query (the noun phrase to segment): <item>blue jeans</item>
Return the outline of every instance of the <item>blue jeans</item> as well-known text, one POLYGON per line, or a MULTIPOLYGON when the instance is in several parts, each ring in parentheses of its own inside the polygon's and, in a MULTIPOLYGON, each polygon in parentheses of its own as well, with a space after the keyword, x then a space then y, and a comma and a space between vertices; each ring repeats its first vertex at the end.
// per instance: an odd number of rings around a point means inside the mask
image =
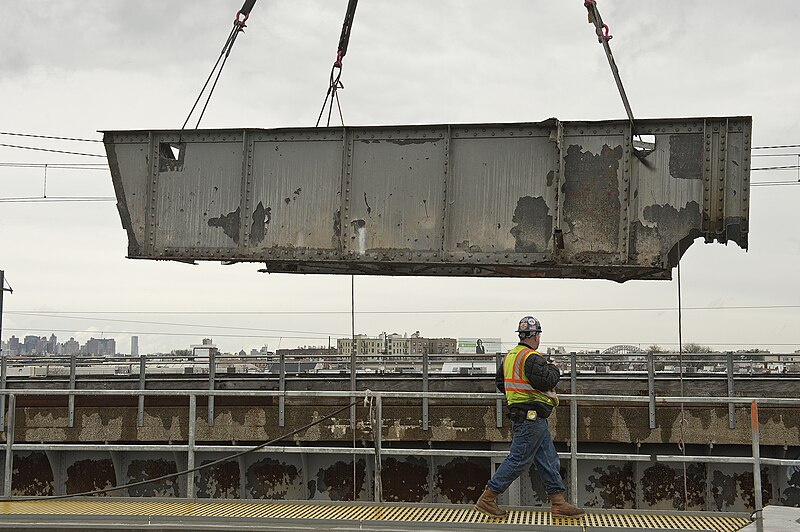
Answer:
POLYGON ((565 488, 560 473, 560 461, 554 446, 548 427, 546 419, 538 418, 532 421, 526 420, 519 422, 512 422, 513 436, 509 454, 498 468, 487 484, 492 491, 498 494, 505 492, 509 485, 534 461, 548 495, 564 492, 565 488))

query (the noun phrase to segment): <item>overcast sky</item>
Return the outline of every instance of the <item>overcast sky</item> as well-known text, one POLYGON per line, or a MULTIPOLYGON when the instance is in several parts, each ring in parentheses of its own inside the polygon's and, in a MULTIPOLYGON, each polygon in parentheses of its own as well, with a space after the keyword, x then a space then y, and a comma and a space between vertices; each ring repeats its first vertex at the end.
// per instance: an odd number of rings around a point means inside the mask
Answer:
MULTIPOLYGON (((350 334, 350 277, 257 274, 258 265, 183 264, 126 259, 127 239, 113 201, 0 202, 0 265, 15 293, 6 295, 2 337, 57 333, 59 340, 115 337, 120 352, 129 353, 130 334, 139 334, 141 352, 170 351, 210 337, 224 350, 321 344, 350 334)), ((552 116, 564 120, 621 119, 624 112, 601 46, 597 43, 581 0, 460 0, 456 1, 362 0, 358 6, 342 77, 346 89, 340 93, 346 125, 541 121, 552 116)), ((57 0, 0 2, 0 131, 101 140, 100 130, 179 128, 222 47, 241 0, 57 0)), ((598 0, 598 6, 613 35, 611 45, 637 118, 753 115, 753 145, 800 144, 800 73, 796 56, 800 2, 598 0)), ((542 346, 603 348, 615 344, 675 346, 678 341, 677 282, 447 278, 359 277, 355 279, 356 332, 376 335, 383 331, 453 337, 499 337, 513 346, 516 321, 526 313, 538 316, 544 327, 542 346)), ((723 349, 765 347, 779 353, 800 349, 799 185, 754 187, 751 201, 750 250, 696 241, 682 260, 683 339, 723 349)), ((211 128, 313 126, 324 96, 347 0, 260 0, 236 44, 201 126, 211 128)), ((47 169, 47 197, 112 197, 113 189, 108 169, 47 169)), ((44 169, 0 166, 0 199, 44 195, 44 169)), ((105 159, 0 147, 0 163, 102 163, 105 159)), ((0 135, 0 143, 101 154, 103 144, 0 135)), ((798 164, 799 148, 754 151, 795 155, 754 159, 754 167, 798 164)), ((797 170, 753 171, 753 182, 798 181, 797 170)))

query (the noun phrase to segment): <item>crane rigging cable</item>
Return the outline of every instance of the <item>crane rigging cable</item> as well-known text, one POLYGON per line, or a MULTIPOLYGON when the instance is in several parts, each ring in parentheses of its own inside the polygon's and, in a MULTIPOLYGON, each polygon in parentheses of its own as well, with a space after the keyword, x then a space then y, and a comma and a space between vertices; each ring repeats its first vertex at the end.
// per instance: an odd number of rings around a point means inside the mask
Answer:
POLYGON ((334 100, 335 100, 342 125, 344 125, 343 117, 341 107, 338 96, 338 90, 345 88, 341 82, 342 66, 342 61, 347 52, 351 31, 358 0, 348 0, 348 4, 338 45, 336 57, 330 72, 329 84, 315 127, 319 126, 322 117, 325 111, 326 105, 328 105, 328 110, 326 126, 330 126, 330 122, 334 100))
MULTIPOLYGON (((634 116, 622 82, 620 74, 611 50, 609 42, 613 37, 609 32, 609 26, 604 23, 597 6, 596 0, 584 0, 584 5, 587 9, 588 13, 588 21, 595 26, 595 32, 598 38, 598 42, 602 44, 625 110, 631 126, 632 137, 639 137, 639 141, 642 142, 641 136, 637 133, 634 116)), ((641 160, 650 152, 634 149, 634 154, 641 160)))
POLYGON ((216 71, 216 76, 207 96, 205 103, 201 111, 194 128, 197 129, 209 103, 222 71, 231 52, 239 33, 243 33, 251 11, 255 4, 256 0, 245 0, 241 8, 237 13, 234 19, 232 28, 216 62, 213 67, 185 120, 181 128, 181 132, 185 129, 192 115, 196 109, 214 74, 216 71))

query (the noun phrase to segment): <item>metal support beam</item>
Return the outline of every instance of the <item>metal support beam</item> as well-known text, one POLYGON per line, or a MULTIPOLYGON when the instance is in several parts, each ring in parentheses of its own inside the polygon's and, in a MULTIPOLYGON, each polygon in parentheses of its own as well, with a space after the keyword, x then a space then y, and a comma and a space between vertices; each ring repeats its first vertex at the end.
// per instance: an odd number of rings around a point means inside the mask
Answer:
MULTIPOLYGON (((727 390, 729 398, 734 397, 734 374, 733 353, 728 351, 727 356, 727 390)), ((735 404, 729 401, 728 406, 729 429, 733 429, 736 427, 735 410, 735 404)))
MULTIPOLYGON (((578 401, 572 398, 570 401, 570 496, 571 500, 574 505, 579 505, 578 498, 578 460, 577 456, 578 450, 578 401)), ((574 396, 577 392, 577 368, 576 353, 570 354, 570 393, 574 396)))
MULTIPOLYGON (((422 375, 423 379, 422 384, 422 390, 425 395, 429 390, 429 359, 427 349, 425 349, 423 354, 422 363, 422 375)), ((423 396, 422 403, 422 430, 426 432, 429 428, 429 399, 425 396, 423 396)))
MULTIPOLYGON (((70 357, 70 367, 69 386, 69 390, 73 392, 76 388, 76 355, 72 354, 70 357)), ((68 401, 68 427, 72 428, 74 425, 74 419, 75 397, 74 393, 70 393, 68 401)))
POLYGON ((283 394, 285 390, 286 370, 285 365, 285 353, 281 353, 279 361, 279 391, 283 393, 279 397, 278 427, 285 427, 285 397, 283 394))
MULTIPOLYGON (((7 356, 5 352, 0 354, 0 388, 5 389, 7 388, 7 356)), ((0 431, 4 430, 5 420, 5 414, 6 396, 3 394, 0 395, 0 431)), ((2 293, 1 289, 0 293, 2 293)))
MULTIPOLYGON (((496 428, 503 428, 503 398, 498 398, 495 403, 496 417, 496 428)), ((498 353, 496 355, 496 371, 499 370, 503 363, 503 358, 502 354, 498 353)))
POLYGON ((375 454, 374 459, 375 463, 374 498, 375 502, 382 502, 382 414, 382 398, 378 395, 375 399, 376 416, 375 423, 373 427, 375 454))
MULTIPOLYGON (((196 425, 196 407, 197 399, 195 395, 191 395, 189 399, 188 428, 187 442, 188 446, 187 453, 187 470, 192 470, 195 466, 196 425)), ((193 471, 187 474, 186 483, 187 481, 187 498, 194 499, 196 495, 195 476, 195 472, 193 471)))
MULTIPOLYGON (((216 371, 215 354, 210 348, 209 350, 208 365, 209 382, 208 386, 211 393, 215 390, 215 375, 216 371)), ((210 393, 207 399, 207 421, 209 426, 213 426, 214 422, 214 395, 210 393)))
MULTIPOLYGON (((139 363, 139 390, 146 390, 146 355, 141 353, 139 363)), ((138 395, 137 427, 144 427, 144 419, 145 395, 138 395)))
POLYGON ((370 126, 366 127, 147 131, 108 131, 103 136, 122 223, 129 240, 128 257, 160 260, 229 260, 264 263, 266 271, 278 273, 319 273, 391 275, 604 278, 622 282, 632 279, 669 279, 679 257, 669 251, 692 234, 704 234, 707 242, 735 242, 745 249, 748 244, 749 201, 750 117, 716 118, 708 129, 704 118, 637 120, 637 134, 654 136, 654 154, 644 163, 631 156, 630 122, 621 120, 521 123, 370 126), (589 188, 577 184, 596 182, 596 172, 584 160, 596 160, 608 170, 603 186, 621 200, 603 209, 592 208, 589 188), (294 214, 264 234, 253 235, 250 220, 259 219, 289 198, 294 214), (187 182, 198 195, 182 199, 180 210, 168 207, 163 198, 183 196, 187 182), (214 194, 215 186, 230 191, 210 211, 201 199, 214 194), (507 214, 493 221, 482 215, 494 205, 511 205, 507 214), (513 211, 542 217, 514 226, 513 211), (177 142, 184 144, 180 160, 170 157, 168 146, 177 142), (305 227, 316 227, 299 246, 295 236, 305 227), (652 211, 671 213, 656 220, 641 213, 652 211), (706 142, 721 148, 706 155, 706 142), (704 172, 704 155, 714 159, 704 172), (274 180, 275 171, 288 179, 274 180), (495 168, 487 175, 480 169, 495 168))
POLYGON ((15 409, 16 399, 15 395, 10 394, 8 404, 8 413, 6 417, 7 424, 6 435, 5 458, 4 481, 4 497, 10 500, 11 496, 13 464, 13 446, 15 434, 15 409))
POLYGON ((758 532, 763 532, 763 504, 762 493, 761 470, 760 447, 760 440, 758 414, 758 403, 754 400, 751 404, 752 449, 753 461, 754 489, 755 510, 757 529, 758 532))
POLYGON ((655 401, 654 378, 655 378, 654 357, 654 353, 647 353, 648 394, 649 402, 648 408, 649 416, 649 429, 656 429, 655 401))

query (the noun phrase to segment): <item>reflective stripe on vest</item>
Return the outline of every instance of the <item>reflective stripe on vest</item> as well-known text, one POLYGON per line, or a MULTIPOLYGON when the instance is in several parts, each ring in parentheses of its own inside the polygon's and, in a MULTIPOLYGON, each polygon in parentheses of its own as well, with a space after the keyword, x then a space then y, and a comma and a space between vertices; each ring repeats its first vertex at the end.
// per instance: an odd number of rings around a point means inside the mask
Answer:
POLYGON ((522 345, 518 345, 505 356, 503 369, 505 393, 508 405, 521 403, 538 402, 544 403, 554 407, 558 405, 558 399, 554 390, 543 392, 531 386, 524 372, 525 362, 529 356, 541 356, 538 352, 522 345))

